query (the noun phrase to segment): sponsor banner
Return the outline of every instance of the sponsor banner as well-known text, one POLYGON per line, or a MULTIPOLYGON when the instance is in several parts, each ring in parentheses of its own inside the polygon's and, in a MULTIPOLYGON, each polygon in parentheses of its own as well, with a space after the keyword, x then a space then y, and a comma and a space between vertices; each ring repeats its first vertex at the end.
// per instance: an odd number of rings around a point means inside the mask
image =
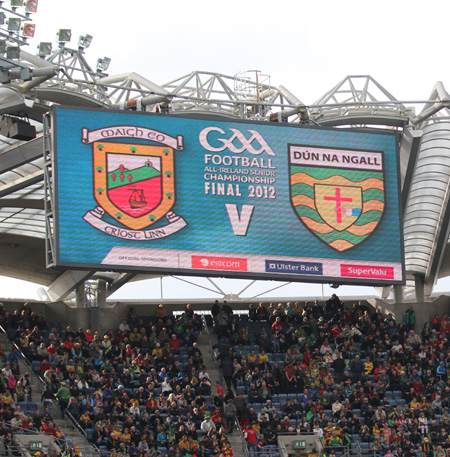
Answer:
POLYGON ((280 258, 269 260, 263 256, 250 256, 244 259, 233 253, 226 257, 217 252, 206 252, 200 256, 197 251, 179 250, 168 250, 145 248, 128 248, 114 247, 105 257, 101 263, 105 265, 127 265, 131 266, 167 269, 194 270, 244 271, 262 274, 275 274, 280 277, 301 278, 315 277, 322 279, 322 276, 334 281, 344 277, 368 280, 372 278, 376 280, 385 279, 389 281, 399 281, 402 276, 402 265, 398 264, 369 265, 362 263, 347 264, 343 265, 337 260, 318 259, 319 263, 309 258, 300 259, 286 258, 280 258))
POLYGON ((307 274, 322 275, 323 266, 322 263, 302 262, 292 262, 280 260, 265 260, 265 272, 282 273, 307 274))
POLYGON ((247 259, 241 258, 218 257, 204 256, 192 256, 192 268, 207 269, 219 270, 240 271, 247 271, 247 259))
POLYGON ((341 267, 341 275, 343 276, 361 278, 388 279, 394 279, 394 268, 390 267, 377 266, 363 265, 347 265, 343 264, 341 267))

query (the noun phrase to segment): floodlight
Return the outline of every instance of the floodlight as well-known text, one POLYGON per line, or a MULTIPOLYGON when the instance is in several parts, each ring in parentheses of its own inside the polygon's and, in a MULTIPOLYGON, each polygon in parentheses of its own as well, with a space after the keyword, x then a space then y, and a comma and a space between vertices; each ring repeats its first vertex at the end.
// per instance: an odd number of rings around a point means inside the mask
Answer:
POLYGON ((38 55, 41 56, 41 57, 50 55, 52 52, 52 43, 48 42, 40 42, 38 46, 38 55))
POLYGON ((20 55, 20 48, 15 46, 16 47, 14 47, 11 46, 6 48, 7 58, 8 59, 19 59, 20 55))
POLYGON ((21 26, 21 19, 17 18, 9 18, 8 21, 8 31, 19 31, 21 26))
POLYGON ((99 58, 97 62, 97 70, 102 71, 106 71, 110 65, 111 59, 107 57, 102 58, 104 59, 99 58))
POLYGON ((57 34, 57 41, 61 43, 64 42, 69 42, 71 39, 71 29, 60 29, 57 34))
POLYGON ((0 40, 0 54, 4 54, 6 51, 6 41, 4 40, 0 40))
POLYGON ((29 23, 25 23, 23 28, 23 32, 22 33, 24 37, 34 37, 35 31, 35 24, 29 23))
POLYGON ((79 37, 79 47, 85 49, 89 47, 92 41, 93 37, 93 36, 92 36, 88 34, 84 35, 83 37, 83 35, 79 37))
POLYGON ((26 12, 33 13, 37 12, 38 2, 38 0, 28 0, 26 1, 25 10, 26 12))
POLYGON ((0 25, 6 24, 5 23, 5 14, 4 12, 0 12, 0 25))
POLYGON ((23 0, 11 0, 11 5, 12 7, 16 7, 23 6, 23 0))

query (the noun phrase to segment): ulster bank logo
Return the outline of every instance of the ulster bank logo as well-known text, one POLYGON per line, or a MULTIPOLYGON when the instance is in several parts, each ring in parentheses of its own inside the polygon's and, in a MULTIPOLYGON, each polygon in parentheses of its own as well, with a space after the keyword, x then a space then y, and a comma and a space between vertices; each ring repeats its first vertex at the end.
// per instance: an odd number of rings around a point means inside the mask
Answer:
POLYGON ((186 226, 186 222, 173 211, 176 199, 174 156, 176 150, 183 150, 182 137, 174 138, 160 132, 144 128, 125 126, 115 126, 89 132, 83 128, 83 143, 92 143, 93 163, 92 169, 93 177, 93 194, 98 206, 85 214, 84 220, 96 228, 109 235, 124 239, 147 240, 168 236, 186 226), (135 144, 137 142, 111 142, 110 138, 146 139, 164 145, 135 144), (169 223, 165 225, 158 224, 158 229, 150 227, 164 218, 169 223), (119 225, 109 223, 104 220, 105 213, 119 225))
POLYGON ((325 244, 340 252, 353 248, 364 241, 375 231, 381 220, 385 210, 384 164, 382 152, 341 150, 290 145, 289 150, 291 203, 295 212, 304 225, 325 244))

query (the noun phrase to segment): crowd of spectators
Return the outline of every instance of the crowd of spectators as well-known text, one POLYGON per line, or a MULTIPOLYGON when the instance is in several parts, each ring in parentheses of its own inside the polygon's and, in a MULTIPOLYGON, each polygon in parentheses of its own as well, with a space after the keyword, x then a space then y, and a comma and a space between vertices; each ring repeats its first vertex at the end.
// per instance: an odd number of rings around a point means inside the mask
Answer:
POLYGON ((0 433, 4 442, 16 430, 30 428, 65 440, 62 430, 54 427, 51 403, 57 397, 62 411, 67 411, 79 422, 95 445, 120 457, 155 457, 159 455, 230 457, 232 453, 228 439, 237 417, 252 452, 274 445, 279 433, 315 433, 322 437, 327 455, 339 454, 342 447, 357 442, 383 456, 441 456, 450 449, 450 381, 448 377, 450 317, 437 315, 420 330, 416 330, 414 310, 408 309, 400 322, 378 311, 372 312, 361 303, 347 307, 334 295, 324 306, 314 303, 249 306, 248 315, 236 315, 227 303, 215 303, 210 311, 218 339, 219 360, 226 383, 226 390, 209 376, 197 343, 202 321, 189 306, 175 320, 161 305, 153 318, 138 317, 133 308, 118 328, 104 333, 49 324, 28 305, 10 315, 0 307, 1 322, 48 385, 42 396, 43 408, 33 413, 21 411, 19 404, 30 399, 31 385, 27 374, 21 375, 18 366, 19 352, 13 349, 4 359, 0 387, 0 411, 3 427, 0 433))
POLYGON ((371 449, 384 456, 440 456, 450 451, 450 380, 447 373, 450 360, 450 345, 448 339, 450 320, 448 315, 436 316, 419 331, 415 328, 415 313, 410 307, 398 323, 391 314, 384 315, 379 311, 370 312, 368 307, 358 302, 347 308, 335 294, 322 306, 318 303, 292 303, 256 307, 250 305, 248 318, 238 318, 216 303, 212 309, 216 330, 219 337, 220 359, 229 375, 228 380, 243 399, 237 410, 242 427, 256 429, 260 446, 273 444, 278 433, 315 433, 322 436, 326 451, 331 454, 339 453, 340 446, 352 445, 355 450, 357 440, 365 451, 371 449))
POLYGON ((69 414, 79 423, 93 443, 101 450, 110 452, 113 457, 150 457, 174 455, 181 457, 193 455, 200 457, 216 456, 231 457, 232 452, 227 436, 233 430, 226 424, 224 403, 233 399, 232 392, 224 392, 220 384, 211 380, 203 362, 203 356, 197 344, 198 335, 202 328, 202 321, 188 305, 177 319, 168 315, 163 305, 158 306, 155 317, 139 318, 133 308, 116 330, 110 330, 102 334, 93 330, 79 328, 75 330, 68 326, 64 329, 55 324, 48 325, 42 315, 36 314, 27 303, 22 309, 9 314, 2 309, 1 324, 19 345, 22 353, 29 359, 46 383, 42 398, 44 413, 37 411, 34 415, 20 413, 20 402, 30 399, 31 385, 20 375, 16 359, 21 357, 20 352, 14 350, 10 353, 3 369, 1 381, 8 380, 11 376, 17 380, 14 386, 5 382, 1 385, 0 412, 3 423, 14 427, 17 421, 22 428, 29 428, 63 439, 62 431, 54 428, 50 411, 53 400, 57 398, 62 413, 69 414))

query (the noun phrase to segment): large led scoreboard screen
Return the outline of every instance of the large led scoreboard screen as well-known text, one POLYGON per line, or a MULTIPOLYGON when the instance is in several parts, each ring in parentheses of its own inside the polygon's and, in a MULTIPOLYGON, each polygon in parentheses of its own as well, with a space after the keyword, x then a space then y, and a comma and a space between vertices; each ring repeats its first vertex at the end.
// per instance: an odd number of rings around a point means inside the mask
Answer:
POLYGON ((255 123, 209 118, 195 118, 58 107, 53 110, 52 118, 55 202, 56 265, 74 268, 88 268, 249 278, 348 283, 398 284, 404 282, 404 276, 398 177, 398 135, 382 132, 330 129, 263 122, 255 123))

